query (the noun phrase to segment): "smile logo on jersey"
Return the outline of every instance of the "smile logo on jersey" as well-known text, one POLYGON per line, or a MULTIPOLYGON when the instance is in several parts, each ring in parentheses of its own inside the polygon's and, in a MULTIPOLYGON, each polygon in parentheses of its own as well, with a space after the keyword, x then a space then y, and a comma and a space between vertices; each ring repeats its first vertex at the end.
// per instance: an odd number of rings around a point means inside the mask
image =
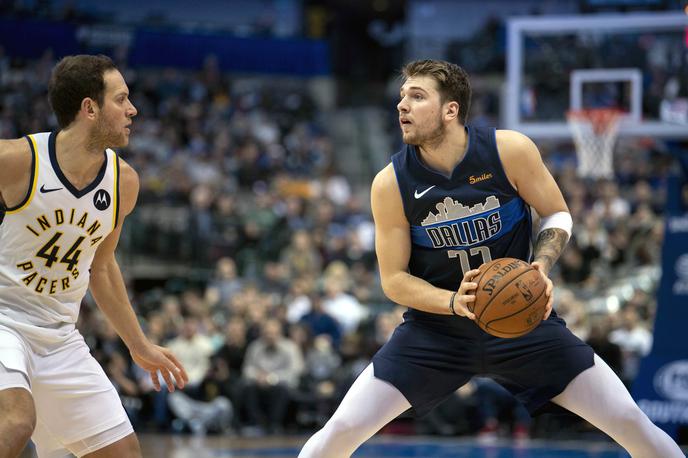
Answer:
POLYGON ((103 189, 99 189, 95 194, 93 200, 94 206, 99 210, 104 211, 109 207, 111 202, 111 198, 108 192, 103 189))
POLYGON ((469 207, 449 197, 445 197, 443 201, 436 204, 437 214, 431 211, 421 224, 432 244, 433 248, 461 247, 470 246, 483 242, 499 233, 502 227, 502 223, 499 210, 501 202, 494 196, 489 196, 484 203, 478 203, 469 207))

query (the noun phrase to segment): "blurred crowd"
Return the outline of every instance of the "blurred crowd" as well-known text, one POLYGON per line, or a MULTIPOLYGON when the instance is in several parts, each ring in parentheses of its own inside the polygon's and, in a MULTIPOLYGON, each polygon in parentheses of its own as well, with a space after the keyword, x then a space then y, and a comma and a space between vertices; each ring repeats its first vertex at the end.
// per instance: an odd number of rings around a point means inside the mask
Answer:
MULTIPOLYGON (((367 202, 367 189, 357 189, 337 170, 336 146, 309 91, 297 82, 269 83, 244 78, 241 82, 219 72, 211 57, 198 73, 173 70, 131 70, 122 65, 137 112, 130 146, 121 155, 138 171, 142 185, 137 209, 129 218, 120 252, 134 306, 151 341, 170 347, 189 371, 190 386, 181 393, 154 392, 146 373, 134 365, 118 337, 88 296, 83 303, 79 328, 121 395, 137 430, 219 432, 252 435, 314 429, 325 423, 352 382, 401 321, 403 309, 385 300, 380 287, 374 251, 374 229, 367 202), (154 284, 139 281, 137 267, 148 262, 165 272, 177 265, 189 274, 154 284)), ((671 163, 654 142, 620 144, 615 181, 586 182, 575 175, 575 155, 556 143, 542 142, 539 147, 566 197, 574 219, 574 236, 552 275, 557 289, 555 308, 579 337, 588 341, 628 385, 634 380, 640 358, 651 349, 656 282, 640 282, 615 300, 616 307, 591 308, 591 301, 602 296, 613 282, 642 270, 657 270, 661 251, 664 180, 671 163)), ((504 390, 488 379, 477 378, 424 418, 410 422, 412 430, 430 434, 512 434, 520 438, 534 431, 527 414, 504 390)), ((20 62, 0 56, 0 138, 10 138, 55 128, 44 89, 54 60, 48 52, 40 61, 20 62)))

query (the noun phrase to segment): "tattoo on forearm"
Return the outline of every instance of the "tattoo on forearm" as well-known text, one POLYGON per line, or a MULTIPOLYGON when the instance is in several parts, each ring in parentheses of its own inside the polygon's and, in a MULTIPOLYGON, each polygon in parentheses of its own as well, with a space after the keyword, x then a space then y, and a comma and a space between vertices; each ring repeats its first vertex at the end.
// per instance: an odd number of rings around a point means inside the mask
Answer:
POLYGON ((559 257, 565 246, 568 240, 568 235, 565 230, 554 228, 550 228, 541 232, 538 236, 534 250, 534 260, 541 262, 544 266, 548 273, 559 257))

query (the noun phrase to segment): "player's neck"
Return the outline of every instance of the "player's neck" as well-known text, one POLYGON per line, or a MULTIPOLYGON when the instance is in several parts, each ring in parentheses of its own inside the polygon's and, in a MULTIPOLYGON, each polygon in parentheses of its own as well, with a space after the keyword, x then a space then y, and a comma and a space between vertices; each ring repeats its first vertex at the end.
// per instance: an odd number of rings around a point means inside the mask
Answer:
POLYGON ((60 168, 70 182, 78 189, 86 186, 93 181, 98 173, 104 160, 103 151, 105 149, 97 145, 93 145, 89 141, 90 136, 78 127, 73 127, 69 129, 60 131, 57 136, 56 141, 56 157, 60 168))
POLYGON ((451 175, 457 164, 463 159, 467 148, 468 136, 463 125, 453 125, 448 127, 445 135, 436 141, 423 144, 418 147, 424 162, 431 168, 447 175, 451 175))

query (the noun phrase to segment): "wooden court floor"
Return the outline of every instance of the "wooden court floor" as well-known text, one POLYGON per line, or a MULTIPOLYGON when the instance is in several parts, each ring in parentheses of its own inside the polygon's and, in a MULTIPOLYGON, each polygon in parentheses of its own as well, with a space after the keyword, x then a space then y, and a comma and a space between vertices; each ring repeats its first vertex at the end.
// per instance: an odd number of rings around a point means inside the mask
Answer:
MULTIPOLYGON (((553 458, 629 458, 627 454, 613 443, 606 441, 552 441, 534 440, 518 443, 508 440, 493 441, 489 443, 466 437, 449 439, 436 437, 383 435, 375 437, 362 446, 352 457, 357 458, 553 458)), ((143 456, 147 458, 295 458, 307 437, 303 436, 295 436, 248 438, 225 436, 199 436, 139 433, 143 456)), ((36 455, 28 449, 20 458, 32 458, 36 455)))
MULTIPOLYGON (((555 442, 531 441, 519 444, 506 440, 486 444, 474 439, 459 438, 455 439, 438 438, 434 437, 394 436, 385 435, 374 438, 362 446, 352 457, 357 458, 559 458, 625 458, 629 456, 609 442, 596 442, 588 443, 581 441, 555 442)), ((188 435, 148 434, 139 434, 143 457, 148 458, 295 458, 307 437, 303 436, 248 438, 220 436, 195 437, 188 435)), ((36 456, 31 450, 26 450, 20 458, 32 458, 36 456)))
MULTIPOLYGON (((460 438, 454 439, 443 439, 432 437, 389 436, 385 435, 373 439, 362 446, 353 457, 358 458, 529 458, 622 458, 629 457, 621 449, 609 442, 599 442, 587 443, 580 441, 556 442, 533 441, 517 444, 511 441, 500 441, 486 444, 473 439, 460 438)), ((215 458, 219 457, 234 458, 295 458, 307 437, 303 436, 291 437, 269 437, 249 439, 245 438, 211 436, 205 437, 147 435, 143 433, 140 437, 144 458, 215 458)))

